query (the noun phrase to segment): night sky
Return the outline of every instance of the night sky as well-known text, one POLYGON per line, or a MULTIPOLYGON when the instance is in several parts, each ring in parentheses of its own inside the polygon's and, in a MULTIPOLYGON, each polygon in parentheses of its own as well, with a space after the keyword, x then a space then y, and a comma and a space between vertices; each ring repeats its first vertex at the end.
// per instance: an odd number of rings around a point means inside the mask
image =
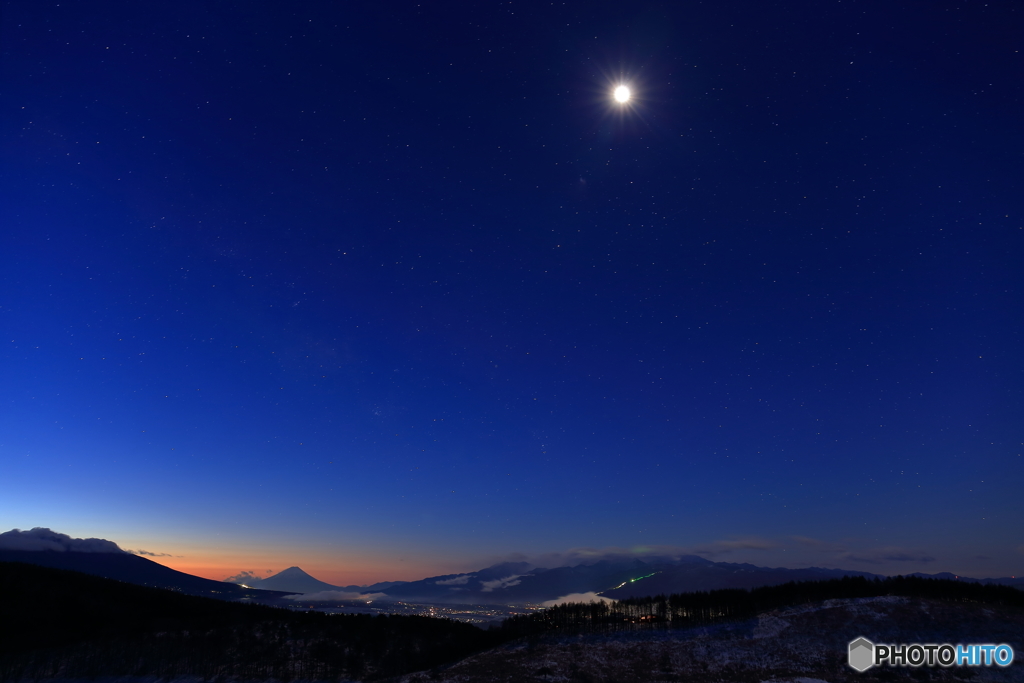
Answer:
POLYGON ((710 559, 792 567, 814 565, 888 573, 951 571, 981 577, 1024 572, 1024 305, 1024 8, 1016 1, 919 0, 607 2, 39 1, 2 3, 0 226, 0 530, 43 526, 154 553, 158 562, 213 578, 294 565, 336 584, 420 578, 519 557, 552 563, 616 552, 699 552, 710 559), (620 83, 633 90, 624 106, 611 97, 620 83))

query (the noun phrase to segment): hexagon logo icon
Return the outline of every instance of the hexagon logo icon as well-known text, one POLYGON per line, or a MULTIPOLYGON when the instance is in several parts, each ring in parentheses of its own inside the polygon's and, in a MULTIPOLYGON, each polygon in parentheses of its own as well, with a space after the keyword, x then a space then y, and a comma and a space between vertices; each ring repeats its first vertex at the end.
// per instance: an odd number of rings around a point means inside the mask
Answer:
POLYGON ((874 665, 874 644, 865 638, 861 637, 849 643, 848 663, 851 667, 859 672, 863 672, 874 665))

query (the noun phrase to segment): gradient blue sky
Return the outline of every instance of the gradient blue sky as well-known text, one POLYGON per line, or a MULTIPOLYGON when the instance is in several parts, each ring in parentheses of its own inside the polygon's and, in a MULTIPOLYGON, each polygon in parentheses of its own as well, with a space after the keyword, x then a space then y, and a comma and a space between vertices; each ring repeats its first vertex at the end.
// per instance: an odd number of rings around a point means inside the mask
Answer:
POLYGON ((0 211, 0 459, 0 522, 5 528, 42 526, 169 555, 159 561, 215 578, 300 564, 328 582, 361 583, 464 570, 518 554, 551 562, 605 549, 695 551, 713 559, 791 566, 812 564, 882 572, 945 571, 988 576, 1020 574, 1024 561, 1021 306, 1024 15, 1018 2, 386 2, 7 2, 3 7, 0 211), (621 108, 609 96, 619 81, 632 85, 636 99, 621 108))

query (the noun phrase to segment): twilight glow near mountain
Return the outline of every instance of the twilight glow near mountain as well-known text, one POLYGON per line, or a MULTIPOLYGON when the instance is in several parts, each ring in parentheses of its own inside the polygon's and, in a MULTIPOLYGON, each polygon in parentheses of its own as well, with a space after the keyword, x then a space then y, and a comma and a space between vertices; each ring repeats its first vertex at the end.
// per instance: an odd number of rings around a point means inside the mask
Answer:
POLYGON ((1024 201, 1020 118, 1024 15, 1014 3, 858 2, 771 5, 737 0, 723 3, 203 3, 86 5, 45 1, 7 6, 1 18, 4 164, 0 168, 0 528, 54 528, 74 537, 109 539, 174 568, 214 579, 297 566, 336 586, 460 573, 508 559, 552 567, 606 555, 684 554, 764 566, 837 567, 884 574, 949 571, 976 576, 1018 576, 1024 563, 1023 305, 1024 201))

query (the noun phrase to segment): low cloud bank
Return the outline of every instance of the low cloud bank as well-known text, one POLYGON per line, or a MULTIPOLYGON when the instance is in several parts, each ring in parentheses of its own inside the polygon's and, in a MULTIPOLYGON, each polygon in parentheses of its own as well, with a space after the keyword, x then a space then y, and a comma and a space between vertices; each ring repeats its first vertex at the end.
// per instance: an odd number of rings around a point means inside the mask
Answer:
POLYGON ((570 603, 584 603, 603 602, 610 603, 615 602, 608 598, 601 596, 594 592, 589 592, 585 593, 576 593, 570 594, 551 600, 540 603, 545 607, 550 607, 561 604, 570 603))
POLYGON ((140 549, 136 550, 129 549, 125 549, 124 552, 131 554, 142 556, 155 557, 174 557, 174 555, 166 553, 158 553, 140 549))
POLYGON ((241 585, 242 584, 250 585, 255 582, 260 581, 264 579, 253 571, 242 570, 237 574, 223 579, 224 582, 232 583, 241 585))
POLYGON ((37 527, 27 531, 16 529, 0 533, 0 550, 73 552, 92 553, 126 553, 117 544, 109 540, 94 538, 83 539, 79 538, 73 538, 68 535, 53 531, 48 528, 37 527))
POLYGON ((314 593, 299 594, 284 596, 285 599, 297 601, 333 601, 356 600, 373 600, 386 597, 386 593, 364 593, 340 591, 323 591, 314 593))

